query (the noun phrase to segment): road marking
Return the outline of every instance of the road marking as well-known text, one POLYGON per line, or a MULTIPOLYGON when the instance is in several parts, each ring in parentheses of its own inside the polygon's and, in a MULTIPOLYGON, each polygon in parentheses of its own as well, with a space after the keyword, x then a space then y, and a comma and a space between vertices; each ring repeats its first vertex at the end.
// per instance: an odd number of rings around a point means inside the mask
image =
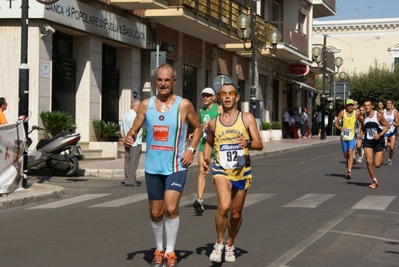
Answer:
POLYGON ((247 194, 245 202, 244 207, 247 207, 256 203, 272 197, 278 194, 274 193, 267 193, 265 194, 247 194))
POLYGON ((385 196, 371 195, 367 195, 361 200, 352 207, 351 209, 357 209, 376 210, 385 210, 396 197, 397 196, 385 196))
POLYGON ((318 240, 322 237, 343 220, 352 213, 355 211, 353 210, 346 210, 335 218, 323 226, 314 233, 300 243, 296 246, 284 254, 275 261, 267 267, 281 267, 286 266, 287 263, 293 259, 318 240))
MULTIPOLYGON (((192 205, 195 199, 197 199, 197 193, 194 193, 189 195, 181 197, 179 205, 180 207, 185 206, 192 205)), ((204 193, 203 199, 205 199, 213 197, 217 194, 213 193, 204 193)))
POLYGON ((27 209, 51 209, 58 208, 74 204, 90 200, 106 196, 111 195, 109 194, 85 194, 83 195, 66 199, 50 203, 34 207, 27 209))
POLYGON ((288 207, 293 208, 291 207, 300 208, 315 208, 326 201, 335 196, 335 194, 307 194, 302 197, 295 200, 283 206, 284 207, 288 207))
POLYGON ((331 229, 330 233, 336 233, 340 234, 351 235, 355 236, 368 238, 375 239, 382 241, 387 242, 399 243, 399 239, 391 239, 380 237, 379 237, 368 235, 361 234, 348 232, 332 230, 331 229))
POLYGON ((90 206, 89 207, 89 208, 106 207, 121 207, 121 206, 137 202, 148 199, 147 193, 139 193, 131 196, 118 199, 102 203, 90 206))

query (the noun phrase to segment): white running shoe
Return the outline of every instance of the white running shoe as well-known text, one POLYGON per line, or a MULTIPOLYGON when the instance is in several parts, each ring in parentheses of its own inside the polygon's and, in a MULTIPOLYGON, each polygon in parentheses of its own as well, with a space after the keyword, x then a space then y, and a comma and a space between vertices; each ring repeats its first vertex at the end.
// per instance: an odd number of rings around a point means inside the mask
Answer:
POLYGON ((388 159, 387 165, 389 166, 393 166, 391 159, 388 159))
POLYGON ((357 160, 356 159, 356 163, 360 163, 358 164, 362 163, 363 156, 359 156, 357 160))
POLYGON ((227 243, 225 246, 225 262, 235 262, 236 258, 234 250, 235 250, 235 249, 234 245, 230 246, 227 243))
POLYGON ((223 242, 219 243, 215 243, 213 250, 209 258, 211 262, 221 262, 222 258, 223 249, 224 247, 223 242))

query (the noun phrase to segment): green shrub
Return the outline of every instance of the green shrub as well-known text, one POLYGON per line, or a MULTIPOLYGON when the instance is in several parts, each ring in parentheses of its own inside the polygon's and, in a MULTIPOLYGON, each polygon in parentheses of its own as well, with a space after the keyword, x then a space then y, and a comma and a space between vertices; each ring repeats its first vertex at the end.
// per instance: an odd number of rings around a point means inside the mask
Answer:
POLYGON ((271 128, 271 124, 267 122, 262 122, 262 130, 270 130, 271 128))
POLYGON ((57 111, 44 111, 39 114, 45 128, 47 138, 51 138, 55 136, 59 133, 65 131, 76 129, 76 124, 74 124, 72 116, 65 112, 57 111))
POLYGON ((117 124, 113 122, 106 122, 102 120, 93 120, 92 124, 94 129, 100 133, 101 135, 102 141, 109 141, 109 137, 119 136, 120 134, 120 125, 117 124))
POLYGON ((271 124, 271 129, 275 130, 279 130, 282 129, 281 124, 277 121, 273 121, 271 124))

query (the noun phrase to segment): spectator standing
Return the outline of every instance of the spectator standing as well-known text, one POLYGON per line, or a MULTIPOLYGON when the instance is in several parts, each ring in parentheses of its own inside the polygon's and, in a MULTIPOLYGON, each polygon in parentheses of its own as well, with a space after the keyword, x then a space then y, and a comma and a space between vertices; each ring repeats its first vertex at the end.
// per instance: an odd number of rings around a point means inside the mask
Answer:
POLYGON ((185 185, 188 167, 194 160, 195 149, 199 142, 202 133, 201 126, 193 105, 190 101, 174 94, 173 89, 176 82, 176 74, 172 66, 164 64, 157 68, 155 75, 155 82, 158 94, 142 101, 133 124, 126 137, 126 145, 132 145, 137 136, 138 131, 144 123, 147 134, 146 139, 147 147, 144 167, 148 198, 150 207, 150 223, 155 240, 156 248, 151 267, 177 267, 177 258, 174 250, 180 222, 179 213, 179 201, 185 185), (189 123, 194 130, 194 134, 190 146, 186 146, 186 138, 189 123), (163 240, 165 230, 166 245, 163 240))
POLYGON ((322 135, 321 134, 322 129, 323 131, 322 126, 322 114, 321 107, 318 107, 317 110, 317 115, 318 131, 318 136, 322 135))
POLYGON ((289 124, 291 116, 290 116, 289 112, 289 108, 287 107, 286 107, 284 112, 283 113, 283 121, 284 129, 285 133, 284 134, 285 138, 290 138, 289 133, 290 129, 290 125, 289 124))
POLYGON ((307 114, 307 110, 306 108, 302 108, 302 111, 300 115, 300 122, 301 136, 302 138, 306 138, 306 129, 308 118, 307 114))
MULTIPOLYGON (((141 150, 142 140, 142 127, 137 134, 136 139, 133 144, 129 147, 130 146, 125 146, 125 159, 124 164, 125 180, 121 183, 126 186, 137 187, 141 185, 141 182, 136 180, 136 173, 139 163, 141 153, 142 149, 141 150)), ((140 100, 134 100, 131 104, 131 109, 124 115, 120 129, 121 139, 119 143, 123 145, 124 143, 125 137, 128 132, 133 124, 134 119, 136 118, 137 114, 140 104, 140 100)))
POLYGON ((6 124, 8 123, 6 118, 4 114, 4 112, 7 108, 8 104, 5 98, 4 97, 0 97, 0 124, 6 124))
POLYGON ((249 149, 262 150, 263 146, 254 116, 250 113, 237 111, 236 104, 240 97, 238 94, 236 86, 230 83, 221 85, 219 96, 223 110, 223 114, 212 120, 208 125, 208 132, 207 141, 204 148, 204 169, 209 172, 212 148, 215 147, 215 160, 212 167, 213 178, 219 202, 215 216, 215 220, 217 237, 213 250, 209 258, 212 262, 221 262, 223 250, 225 250, 225 262, 233 262, 236 260, 235 253, 234 241, 242 223, 242 211, 247 193, 247 191, 251 185, 252 175, 249 154, 249 149), (228 231, 228 237, 226 241, 226 245, 223 244, 226 228, 228 231))
MULTIPOLYGON (((202 166, 203 166, 203 151, 206 141, 208 124, 210 120, 216 117, 220 114, 222 114, 222 107, 215 102, 216 98, 215 91, 211 88, 207 87, 202 90, 202 94, 203 106, 199 111, 200 122, 202 126, 202 136, 200 141, 198 159, 198 166, 200 166, 198 171, 197 184, 197 198, 192 205, 197 213, 203 213, 205 209, 204 208, 204 204, 203 197, 206 185, 206 176, 207 174, 202 166)), ((190 134, 190 141, 192 138, 192 134, 190 134)), ((213 152, 214 155, 214 149, 213 152)))

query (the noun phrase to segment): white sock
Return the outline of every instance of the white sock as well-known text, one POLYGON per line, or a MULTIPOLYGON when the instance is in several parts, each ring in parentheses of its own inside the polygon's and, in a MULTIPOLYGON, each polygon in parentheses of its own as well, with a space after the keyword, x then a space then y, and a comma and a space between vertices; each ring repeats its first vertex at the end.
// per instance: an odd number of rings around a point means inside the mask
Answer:
POLYGON ((178 216, 174 219, 170 219, 166 217, 165 220, 166 243, 166 247, 165 254, 169 253, 170 252, 174 252, 175 242, 176 244, 177 235, 179 228, 179 216, 178 216))
POLYGON ((159 223, 151 221, 151 226, 154 236, 156 244, 156 250, 164 250, 163 245, 163 220, 159 223))

